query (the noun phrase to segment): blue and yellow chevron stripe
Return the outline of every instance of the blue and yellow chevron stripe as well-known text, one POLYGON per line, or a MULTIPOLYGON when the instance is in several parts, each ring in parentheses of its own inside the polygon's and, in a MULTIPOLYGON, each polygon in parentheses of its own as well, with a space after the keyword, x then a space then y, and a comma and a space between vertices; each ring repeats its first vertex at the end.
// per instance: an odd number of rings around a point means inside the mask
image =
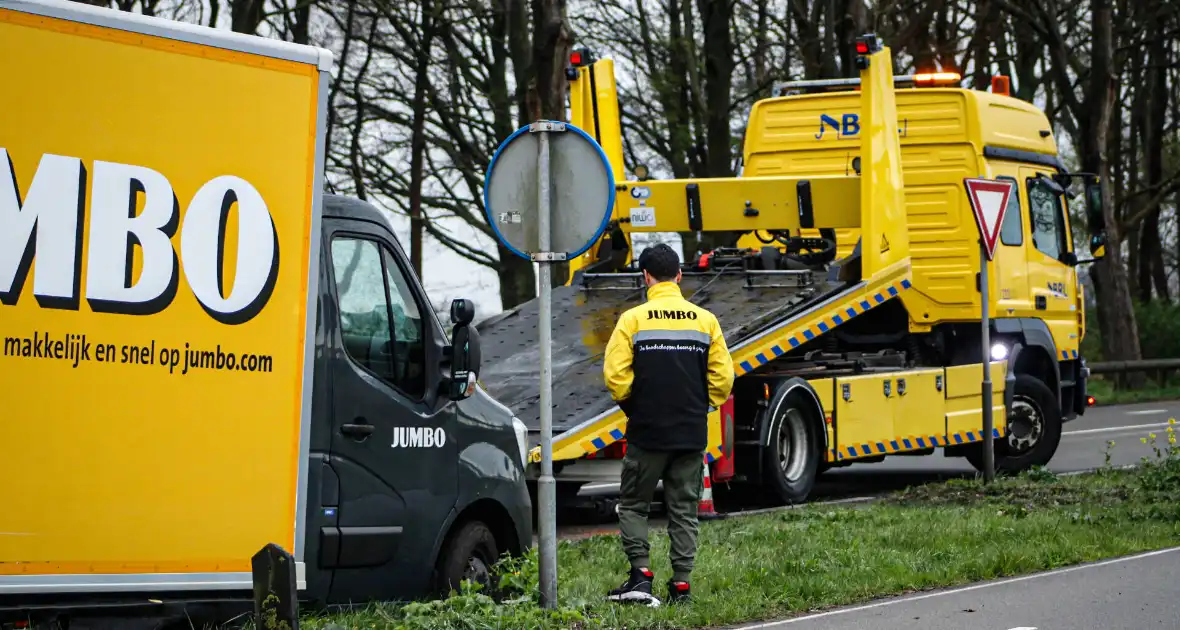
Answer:
MULTIPOLYGON (((828 452, 828 461, 841 460, 867 457, 935 447, 970 443, 982 441, 985 434, 981 429, 951 434, 940 435, 897 437, 887 441, 848 445, 840 445, 835 451, 828 452)), ((992 430, 994 438, 1003 438, 1006 432, 1002 429, 997 428, 992 430)))
POLYGON ((907 278, 903 278, 887 285, 876 291, 868 294, 863 294, 831 308, 827 312, 819 321, 814 321, 810 324, 786 330, 782 334, 766 338, 762 343, 766 348, 748 359, 735 363, 735 376, 740 376, 753 371, 788 351, 795 348, 897 296, 902 291, 911 288, 911 281, 907 278))
POLYGON ((580 447, 587 453, 593 453, 605 448, 609 445, 624 438, 624 433, 622 429, 618 427, 609 427, 592 436, 588 439, 581 442, 580 447))
POLYGON ((723 455, 722 449, 720 445, 718 445, 711 448, 706 451, 706 458, 708 463, 712 463, 718 459, 723 455))
POLYGON ((1061 351, 1061 359, 1064 360, 1076 359, 1080 356, 1078 352, 1075 348, 1074 350, 1065 350, 1061 351))
MULTIPOLYGON (((586 454, 591 455, 624 438, 625 436, 624 431, 617 427, 613 427, 596 434, 593 437, 580 443, 580 447, 586 454)), ((706 458, 709 463, 714 462, 722 456, 723 452, 720 444, 713 446, 706 450, 706 458)))

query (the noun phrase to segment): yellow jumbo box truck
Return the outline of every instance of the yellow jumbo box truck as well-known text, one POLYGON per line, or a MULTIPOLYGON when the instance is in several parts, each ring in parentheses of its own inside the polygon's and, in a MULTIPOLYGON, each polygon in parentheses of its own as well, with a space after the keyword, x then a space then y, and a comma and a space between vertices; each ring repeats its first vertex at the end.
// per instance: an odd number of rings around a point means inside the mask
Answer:
POLYGON ((479 355, 471 302, 455 300, 448 339, 382 212, 363 202, 321 193, 331 55, 328 51, 71 3, 42 0, 0 0, 0 316, 0 462, 0 621, 29 618, 30 610, 66 610, 251 598, 250 557, 271 542, 294 554, 301 599, 327 603, 414 597, 483 577, 502 552, 519 552, 531 546, 531 507, 524 472, 527 431, 518 419, 476 385, 479 355))

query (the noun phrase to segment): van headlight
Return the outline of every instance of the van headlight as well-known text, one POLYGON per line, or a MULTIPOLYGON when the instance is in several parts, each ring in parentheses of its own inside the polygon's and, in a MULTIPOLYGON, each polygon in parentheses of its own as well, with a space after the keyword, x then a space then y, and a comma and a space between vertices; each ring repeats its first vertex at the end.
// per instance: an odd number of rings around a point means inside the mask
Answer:
POLYGON ((522 468, 527 468, 528 448, 528 429, 526 425, 516 417, 512 416, 512 422, 519 451, 522 468))

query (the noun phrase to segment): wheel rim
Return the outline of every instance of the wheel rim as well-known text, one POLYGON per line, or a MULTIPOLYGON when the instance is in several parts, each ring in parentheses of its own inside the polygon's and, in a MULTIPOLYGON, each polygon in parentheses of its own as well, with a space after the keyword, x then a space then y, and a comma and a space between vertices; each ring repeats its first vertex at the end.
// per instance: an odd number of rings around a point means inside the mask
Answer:
POLYGON ((779 462, 783 476, 789 482, 795 482, 801 478, 805 469, 808 451, 807 446, 807 435, 805 421, 801 412, 796 409, 790 409, 784 415, 779 431, 778 446, 779 462))
POLYGON ((1012 454, 1017 455, 1026 453, 1036 446, 1044 432, 1044 415, 1038 404, 1029 397, 1017 395, 1013 399, 1011 411, 1008 415, 1007 444, 1012 454))
POLYGON ((490 567, 485 558, 477 552, 468 558, 467 565, 463 573, 462 579, 481 584, 486 586, 490 581, 490 567))

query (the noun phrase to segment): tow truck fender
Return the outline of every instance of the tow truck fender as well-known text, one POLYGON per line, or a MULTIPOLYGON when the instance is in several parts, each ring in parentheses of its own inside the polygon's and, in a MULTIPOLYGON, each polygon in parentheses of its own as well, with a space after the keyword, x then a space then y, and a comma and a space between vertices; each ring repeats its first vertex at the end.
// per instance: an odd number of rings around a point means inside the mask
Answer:
POLYGON ((1044 321, 1030 318, 995 319, 995 332, 1000 335, 1010 336, 1015 340, 1009 352, 1008 363, 1010 367, 1007 378, 1009 387, 1005 390, 1005 403, 1007 407, 1013 394, 1015 376, 1017 372, 1034 373, 1028 369, 1029 364, 1044 363, 1044 369, 1049 372, 1047 385, 1056 393, 1059 405, 1061 404, 1060 367, 1056 359, 1058 355, 1054 341, 1044 321))
POLYGON ((777 385, 769 403, 763 413, 769 420, 760 422, 759 444, 763 447, 769 447, 770 437, 782 418, 773 413, 786 397, 797 391, 801 394, 803 399, 813 404, 815 413, 813 419, 818 418, 816 427, 823 440, 822 446, 826 450, 829 446, 827 442, 827 432, 823 420, 825 413, 821 403, 819 397, 810 383, 799 377, 792 377, 782 381, 777 385))

